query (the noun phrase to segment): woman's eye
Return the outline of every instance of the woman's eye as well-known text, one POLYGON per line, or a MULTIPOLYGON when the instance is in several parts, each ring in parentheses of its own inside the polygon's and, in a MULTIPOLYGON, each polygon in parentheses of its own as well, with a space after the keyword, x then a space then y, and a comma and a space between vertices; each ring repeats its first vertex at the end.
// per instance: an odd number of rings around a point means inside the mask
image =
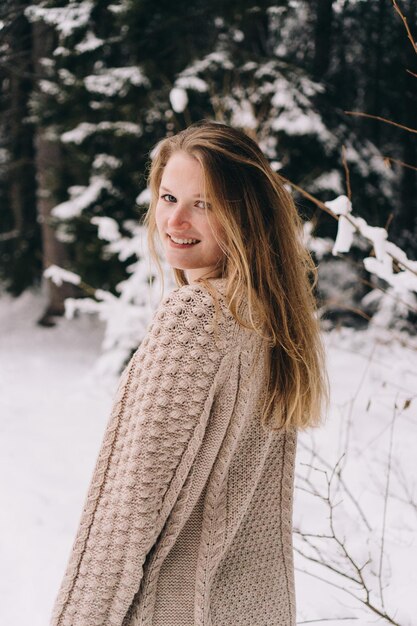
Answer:
POLYGON ((198 201, 197 204, 201 206, 198 208, 206 209, 210 209, 211 207, 210 203, 209 203, 202 201, 198 201))
POLYGON ((160 197, 163 199, 167 201, 168 202, 174 202, 176 201, 175 197, 170 194, 164 194, 160 197))

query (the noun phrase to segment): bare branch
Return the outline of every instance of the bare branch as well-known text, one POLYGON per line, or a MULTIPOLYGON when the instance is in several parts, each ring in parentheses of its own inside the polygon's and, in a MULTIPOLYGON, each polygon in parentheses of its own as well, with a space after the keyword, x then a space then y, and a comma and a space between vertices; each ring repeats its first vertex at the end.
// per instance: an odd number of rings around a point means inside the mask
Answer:
POLYGON ((392 0, 392 3, 394 8, 401 18, 405 27, 409 39, 413 47, 414 51, 417 55, 417 46, 412 35, 409 27, 407 22, 407 18, 404 16, 397 3, 396 0, 392 0))
POLYGON ((394 157, 385 156, 381 156, 381 157, 384 161, 389 162, 396 163, 401 166, 407 168, 417 171, 417 167, 406 163, 398 159, 392 158, 394 157))
POLYGON ((350 178, 350 174, 346 158, 346 149, 344 145, 342 147, 342 158, 343 164, 345 171, 346 182, 347 192, 347 196, 351 202, 351 191, 350 178))
POLYGON ((383 117, 378 116, 361 112, 349 111, 344 111, 347 115, 351 115, 356 116, 365 117, 378 120, 388 124, 393 125, 409 132, 413 133, 417 133, 417 129, 414 129, 403 125, 383 117))
MULTIPOLYGON (((359 513, 368 531, 372 531, 372 528, 359 504, 356 499, 350 491, 344 480, 340 474, 339 480, 345 491, 345 492, 349 497, 352 502, 359 513)), ((331 465, 316 452, 315 455, 320 462, 326 467, 331 469, 331 465)), ((300 440, 298 444, 306 450, 311 451, 311 449, 305 443, 300 440)))
POLYGON ((384 496, 384 503, 383 518, 382 531, 381 546, 378 576, 382 608, 385 610, 382 586, 382 573, 384 550, 385 541, 386 521, 388 500, 389 486, 391 471, 392 453, 393 437, 395 421, 397 416, 397 404, 398 394, 397 394, 394 406, 394 415, 391 424, 390 439, 387 471, 386 488, 384 496))

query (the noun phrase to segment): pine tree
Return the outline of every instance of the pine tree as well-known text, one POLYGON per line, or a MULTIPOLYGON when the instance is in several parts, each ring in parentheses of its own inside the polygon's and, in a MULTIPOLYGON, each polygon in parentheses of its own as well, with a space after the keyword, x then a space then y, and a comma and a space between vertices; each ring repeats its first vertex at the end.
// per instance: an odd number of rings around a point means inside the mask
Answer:
POLYGON ((33 85, 33 72, 31 50, 31 27, 24 15, 24 10, 28 3, 23 0, 5 0, 0 7, 0 279, 12 294, 18 295, 26 288, 38 280, 42 266, 40 250, 40 230, 36 214, 34 150, 34 125, 28 110, 28 101, 33 85))

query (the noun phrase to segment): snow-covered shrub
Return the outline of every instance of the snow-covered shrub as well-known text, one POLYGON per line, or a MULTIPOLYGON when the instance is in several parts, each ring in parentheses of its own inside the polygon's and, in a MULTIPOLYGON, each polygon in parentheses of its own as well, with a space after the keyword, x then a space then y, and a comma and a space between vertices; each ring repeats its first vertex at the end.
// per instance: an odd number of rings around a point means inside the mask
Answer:
MULTIPOLYGON (((116 220, 104 217, 97 217, 92 220, 98 227, 98 237, 107 242, 104 249, 109 256, 115 255, 122 261, 133 257, 137 259, 127 266, 128 277, 116 285, 117 295, 103 289, 93 289, 91 297, 79 298, 66 298, 65 303, 65 314, 70 320, 77 312, 98 315, 99 319, 105 323, 105 328, 102 346, 102 353, 97 362, 97 371, 104 375, 116 376, 143 339, 152 316, 163 294, 175 286, 170 269, 160 255, 160 260, 164 273, 164 286, 160 284, 159 274, 153 264, 147 250, 146 231, 145 227, 132 221, 122 224, 129 231, 130 236, 121 236, 116 220)), ((57 285, 63 280, 83 287, 81 277, 74 273, 69 272, 52 265, 45 272, 45 276, 51 278, 57 285)))

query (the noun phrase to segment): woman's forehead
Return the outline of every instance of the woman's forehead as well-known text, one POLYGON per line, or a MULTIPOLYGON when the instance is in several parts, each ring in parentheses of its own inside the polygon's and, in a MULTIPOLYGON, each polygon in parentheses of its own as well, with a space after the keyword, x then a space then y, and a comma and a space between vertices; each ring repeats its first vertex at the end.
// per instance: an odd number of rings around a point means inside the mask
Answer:
POLYGON ((185 153, 173 153, 167 162, 163 170, 160 186, 172 191, 177 190, 180 188, 192 193, 199 194, 204 190, 204 174, 203 169, 197 159, 185 153))

